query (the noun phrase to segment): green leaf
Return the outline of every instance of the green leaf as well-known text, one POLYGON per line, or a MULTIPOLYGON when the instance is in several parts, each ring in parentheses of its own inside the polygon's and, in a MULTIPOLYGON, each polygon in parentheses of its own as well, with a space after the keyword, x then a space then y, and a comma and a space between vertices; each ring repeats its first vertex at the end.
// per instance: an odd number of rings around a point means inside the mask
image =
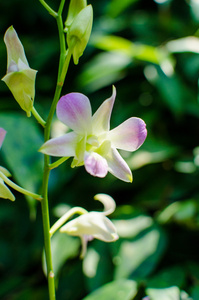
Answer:
POLYGON ((158 221, 161 223, 167 223, 173 220, 179 223, 182 223, 189 224, 190 221, 192 223, 197 212, 197 204, 195 200, 188 200, 186 201, 177 201, 167 206, 158 216, 158 221))
POLYGON ((162 288, 154 289, 156 288, 147 289, 147 294, 150 298, 150 300, 187 300, 193 300, 193 299, 189 297, 189 296, 186 292, 182 291, 176 286, 172 286, 167 288, 162 288))
POLYGON ((160 289, 169 288, 172 286, 176 286, 181 287, 183 284, 185 280, 185 272, 182 267, 176 266, 165 269, 158 273, 150 279, 148 280, 147 285, 147 289, 155 288, 156 289, 160 289))
POLYGON ((192 297, 191 297, 184 291, 180 291, 180 300, 193 300, 192 297))
POLYGON ((123 11, 131 5, 132 5, 138 1, 139 0, 122 0, 124 1, 118 0, 113 0, 109 3, 108 8, 108 14, 112 17, 114 18, 121 14, 123 11))
MULTIPOLYGON (((52 256, 54 275, 55 273, 55 277, 58 277, 59 272, 62 267, 69 258, 72 258, 78 255, 79 248, 80 244, 80 240, 77 238, 72 237, 58 231, 52 236, 51 242, 52 256)), ((43 268, 45 275, 47 274, 46 269, 45 256, 43 251, 43 268)))
POLYGON ((151 66, 146 66, 144 70, 144 73, 148 81, 156 87, 165 103, 172 112, 176 115, 178 115, 182 113, 184 109, 184 103, 186 103, 187 97, 188 99, 190 95, 183 85, 179 77, 173 74, 173 75, 168 76, 162 71, 160 67, 153 65, 149 65, 151 66))
POLYGON ((174 63, 173 59, 167 50, 167 49, 156 47, 149 45, 140 43, 136 43, 138 44, 132 42, 127 39, 117 36, 110 35, 108 36, 94 36, 91 42, 97 48, 107 51, 117 51, 118 53, 125 54, 131 58, 131 59, 135 59, 152 63, 159 65, 167 72, 172 72, 174 63))
POLYGON ((20 285, 24 282, 24 278, 21 276, 14 276, 11 278, 6 278, 6 281, 3 277, 1 281, 0 292, 0 297, 6 296, 4 297, 8 296, 10 291, 14 291, 15 289, 19 288, 20 285))
POLYGON ((92 246, 89 246, 85 257, 83 261, 83 271, 85 276, 85 280, 87 288, 90 292, 98 288, 111 280, 112 280, 113 266, 112 258, 110 254, 110 251, 109 244, 105 243, 101 241, 96 240, 92 242, 92 246))
POLYGON ((150 298, 152 300, 160 300, 158 299, 165 300, 179 300, 177 299, 184 300, 191 300, 186 292, 182 291, 180 291, 180 288, 184 285, 185 281, 185 272, 183 268, 182 267, 174 266, 175 267, 168 268, 158 273, 147 281, 146 293, 150 298))
POLYGON ((78 83, 89 91, 94 91, 114 83, 116 81, 124 77, 124 69, 131 63, 131 59, 127 56, 121 53, 107 52, 109 53, 101 53, 98 55, 86 65, 83 71, 78 78, 78 83))
POLYGON ((198 300, 199 298, 199 285, 195 286, 191 289, 191 295, 193 300, 198 300))
POLYGON ((176 155, 179 151, 178 147, 173 145, 170 145, 169 143, 159 139, 157 140, 153 138, 150 136, 148 136, 142 148, 135 152, 130 154, 128 158, 126 159, 128 164, 132 171, 140 168, 144 166, 145 165, 157 163, 162 162, 169 159, 176 155))
MULTIPOLYGON (((120 240, 121 243, 118 254, 116 255, 118 263, 117 263, 115 271, 115 279, 124 278, 131 278, 136 280, 142 278, 142 279, 153 271, 162 255, 166 245, 166 237, 163 231, 158 227, 153 224, 150 227, 146 228, 143 226, 143 230, 140 233, 130 240, 120 240)), ((136 217, 134 221, 133 218, 130 225, 128 226, 132 227, 136 226, 137 219, 136 217)), ((145 220, 145 216, 143 219, 143 223, 144 225, 145 220)))
MULTIPOLYGON (((24 188, 29 190, 32 192, 38 192, 38 190, 41 186, 43 170, 43 155, 37 151, 41 146, 43 142, 42 136, 36 123, 34 119, 28 118, 24 115, 11 113, 2 113, 0 116, 0 126, 4 128, 7 132, 3 145, 1 150, 4 158, 9 170, 13 177, 11 177, 12 180, 16 180, 18 184, 24 188)), ((32 216, 34 215, 35 200, 31 198, 28 198, 31 210, 32 216)))
POLYGON ((146 294, 150 297, 150 300, 179 300, 180 298, 180 292, 179 288, 175 286, 170 286, 172 287, 164 288, 160 289, 162 288, 157 289, 153 288, 150 288, 146 290, 146 294))
POLYGON ((117 280, 109 283, 96 290, 92 293, 87 296, 88 297, 83 298, 83 300, 102 300, 106 299, 113 300, 130 300, 134 299, 134 298, 137 293, 137 284, 135 281, 131 280, 117 280))
POLYGON ((147 229, 153 225, 153 221, 151 217, 139 214, 139 215, 129 219, 113 220, 114 225, 116 226, 117 232, 121 239, 122 238, 134 238, 140 234, 143 231, 147 229))

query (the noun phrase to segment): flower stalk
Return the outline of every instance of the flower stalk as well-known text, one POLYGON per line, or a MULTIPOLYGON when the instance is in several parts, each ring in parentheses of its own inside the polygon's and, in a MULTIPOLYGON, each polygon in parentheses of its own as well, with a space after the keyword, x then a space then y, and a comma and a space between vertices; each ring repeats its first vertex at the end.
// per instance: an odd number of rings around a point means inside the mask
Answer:
POLYGON ((0 171, 0 178, 3 179, 4 182, 12 188, 21 193, 25 195, 30 196, 35 199, 41 201, 43 199, 41 195, 34 193, 31 192, 19 186, 13 182, 9 179, 0 171))
POLYGON ((42 127, 46 128, 45 127, 46 123, 43 119, 39 114, 35 108, 34 105, 31 111, 33 115, 38 122, 38 123, 42 125, 42 127))
POLYGON ((57 17, 57 13, 43 0, 39 0, 42 5, 49 13, 51 15, 55 18, 57 17))
POLYGON ((53 163, 49 164, 49 169, 51 170, 57 167, 70 158, 71 157, 63 157, 59 159, 53 163))
MULTIPOLYGON (((65 0, 61 0, 58 12, 53 11, 44 0, 39 0, 46 10, 56 19, 58 28, 60 47, 60 55, 57 82, 55 92, 49 114, 47 120, 45 124, 44 133, 44 140, 49 141, 52 120, 54 115, 57 103, 59 99, 68 68, 71 56, 70 52, 66 51, 65 34, 64 36, 63 26, 62 13, 65 2, 65 0)), ((44 241, 45 253, 47 269, 47 274, 50 300, 56 300, 55 289, 55 285, 53 268, 52 259, 51 247, 50 224, 49 210, 48 197, 48 185, 50 170, 50 158, 48 155, 44 155, 44 163, 43 186, 43 193, 42 191, 43 198, 41 202, 41 206, 43 223, 44 241)))
POLYGON ((51 238, 55 232, 65 223, 74 215, 77 214, 81 215, 87 213, 88 213, 88 211, 81 207, 75 207, 71 209, 64 214, 61 218, 56 221, 52 227, 51 227, 50 232, 51 238))

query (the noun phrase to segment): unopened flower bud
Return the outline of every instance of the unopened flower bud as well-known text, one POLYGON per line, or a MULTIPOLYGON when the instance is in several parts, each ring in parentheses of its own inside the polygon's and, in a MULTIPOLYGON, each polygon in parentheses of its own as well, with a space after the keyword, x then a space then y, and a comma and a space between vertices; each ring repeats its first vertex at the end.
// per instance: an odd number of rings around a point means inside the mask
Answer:
POLYGON ((2 79, 7 85, 14 97, 21 107, 28 114, 26 115, 30 117, 34 99, 35 93, 35 80, 37 71, 30 68, 27 60, 25 54, 23 46, 20 41, 16 32, 11 25, 6 32, 4 37, 4 41, 6 45, 7 51, 7 73, 2 79))
POLYGON ((79 12, 87 6, 87 1, 85 0, 71 0, 70 2, 67 18, 65 22, 65 26, 68 27, 70 26, 73 20, 79 12))
POLYGON ((73 57, 74 63, 74 64, 78 64, 79 57, 82 56, 83 53, 87 45, 91 33, 93 18, 93 13, 92 6, 88 5, 77 14, 69 28, 67 36, 67 42, 69 49, 71 49, 73 57))

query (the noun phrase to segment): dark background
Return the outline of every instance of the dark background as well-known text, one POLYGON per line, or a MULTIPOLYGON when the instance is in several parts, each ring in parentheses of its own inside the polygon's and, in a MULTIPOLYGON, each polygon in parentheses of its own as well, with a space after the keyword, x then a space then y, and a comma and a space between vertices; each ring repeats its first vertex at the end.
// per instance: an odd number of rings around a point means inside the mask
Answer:
MULTIPOLYGON (((98 193, 106 193, 111 195, 117 203, 117 210, 111 217, 115 223, 121 238, 115 243, 109 244, 97 241, 90 242, 87 259, 82 263, 78 257, 80 244, 78 238, 56 235, 53 240, 53 250, 57 287, 57 300, 80 300, 98 288, 117 279, 130 280, 137 284, 134 293, 127 295, 125 299, 143 299, 147 294, 152 300, 169 299, 192 299, 199 300, 199 248, 198 244, 199 232, 199 208, 198 204, 199 192, 199 114, 198 91, 199 49, 199 6, 196 1, 174 0, 161 2, 136 0, 88 1, 93 5, 94 21, 90 42, 77 67, 71 63, 62 94, 76 91, 84 93, 89 97, 94 112, 105 99, 110 97, 112 91, 111 84, 116 85, 117 95, 111 121, 111 129, 133 115, 142 118, 147 123, 148 137, 143 146, 134 153, 122 153, 133 172, 134 180, 132 184, 119 181, 110 174, 104 179, 95 178, 86 173, 84 167, 70 169, 70 160, 51 172, 50 183, 50 203, 51 225, 63 212, 67 206, 82 206, 89 210, 101 210, 101 205, 93 201, 93 196, 98 193), (101 36, 112 36, 121 37, 132 43, 132 53, 124 52, 124 40, 114 48, 110 37, 110 43, 99 43, 101 36), (196 48, 191 40, 184 44, 180 38, 195 36, 196 48), (95 273, 90 278, 87 270, 89 264, 95 273), (169 46, 171 40, 177 40, 174 51, 169 46), (93 259, 92 252, 98 259, 93 259)), ((4 300, 48 299, 47 283, 42 268, 43 237, 40 205, 14 191, 17 200, 13 203, 4 199, 0 199, 0 298, 4 300)), ((6 70, 6 50, 3 40, 4 33, 9 26, 13 25, 23 43, 30 67, 37 70, 35 106, 44 119, 47 117, 55 89, 59 56, 59 45, 56 21, 49 15, 38 1, 8 0, 0 2, 0 77, 4 77, 6 70)), ((42 155, 37 152, 43 141, 43 132, 32 116, 29 120, 12 97, 4 82, 0 82, 0 127, 7 129, 7 135, 1 151, 1 165, 7 168, 13 175, 12 179, 26 188, 37 192, 41 189, 42 167, 42 155)), ((110 295, 102 293, 102 296, 91 296, 85 299, 111 299, 110 295)), ((53 9, 57 10, 59 1, 48 1, 53 9)), ((118 291, 113 289, 111 294, 115 300, 118 291)), ((65 2, 64 19, 67 13, 68 0, 65 2)))

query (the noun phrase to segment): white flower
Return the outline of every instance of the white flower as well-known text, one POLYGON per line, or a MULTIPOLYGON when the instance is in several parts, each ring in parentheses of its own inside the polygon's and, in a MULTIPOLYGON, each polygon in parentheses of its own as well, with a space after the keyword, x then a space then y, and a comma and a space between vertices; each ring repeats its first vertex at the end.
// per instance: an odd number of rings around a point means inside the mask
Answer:
POLYGON ((119 238, 114 225, 106 216, 110 214, 114 211, 116 206, 113 198, 105 194, 97 194, 93 199, 98 200, 104 204, 104 212, 96 212, 92 211, 81 215, 65 224, 65 225, 61 227, 60 232, 63 232, 73 236, 80 236, 82 243, 82 248, 81 257, 84 257, 87 247, 87 242, 95 238, 101 240, 105 242, 111 242, 115 241, 119 238))

